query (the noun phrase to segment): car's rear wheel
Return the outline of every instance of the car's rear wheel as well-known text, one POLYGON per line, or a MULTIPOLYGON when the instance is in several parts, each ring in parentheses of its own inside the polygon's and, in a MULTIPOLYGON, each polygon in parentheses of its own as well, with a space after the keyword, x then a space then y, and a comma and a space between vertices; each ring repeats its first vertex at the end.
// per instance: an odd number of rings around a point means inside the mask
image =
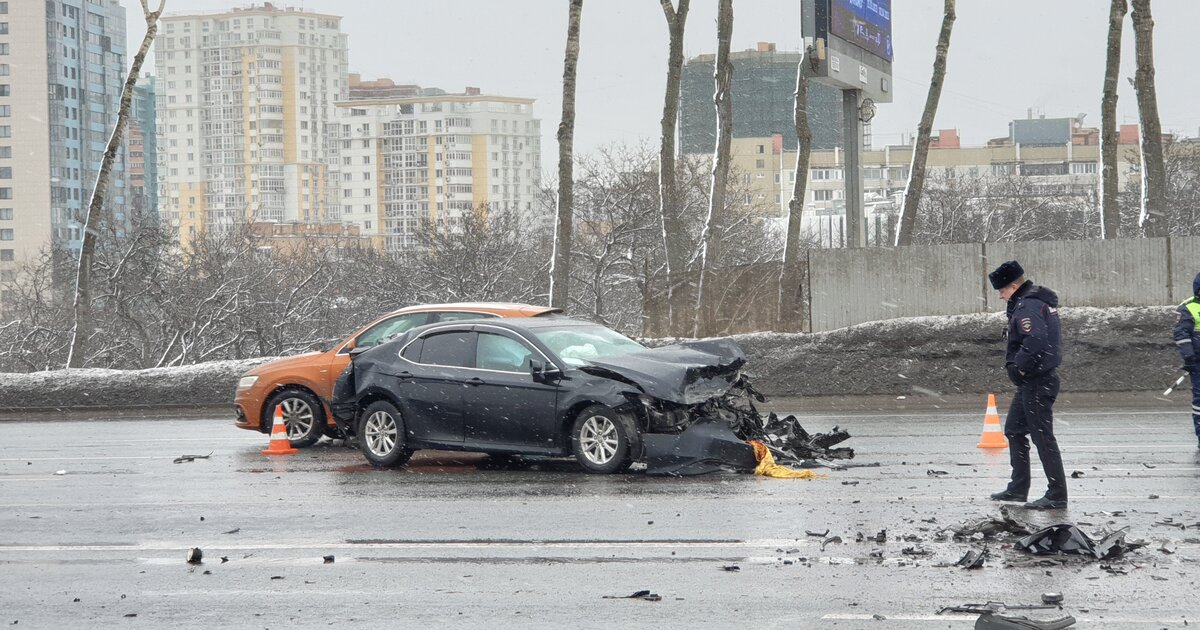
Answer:
POLYGON ((283 419, 286 426, 289 440, 292 446, 298 448, 308 447, 319 441, 326 431, 327 421, 323 406, 313 394, 299 388, 288 388, 278 392, 270 398, 264 408, 270 422, 277 406, 282 407, 283 419))
POLYGON ((623 471, 629 467, 640 452, 640 435, 631 417, 617 413, 606 407, 597 405, 586 408, 576 419, 571 434, 573 451, 578 462, 589 472, 600 474, 609 474, 623 471))
POLYGON ((407 447, 404 424, 399 410, 388 401, 377 401, 368 406, 361 414, 357 434, 361 450, 368 461, 376 467, 389 468, 401 466, 407 462, 413 454, 407 447))

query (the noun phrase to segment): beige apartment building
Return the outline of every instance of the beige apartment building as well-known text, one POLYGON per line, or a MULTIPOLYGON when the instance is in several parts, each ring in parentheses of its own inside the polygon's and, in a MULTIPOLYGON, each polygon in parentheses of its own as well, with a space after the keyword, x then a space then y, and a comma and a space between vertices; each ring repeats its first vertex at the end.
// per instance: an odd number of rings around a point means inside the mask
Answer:
MULTIPOLYGON (((383 251, 398 252, 413 247, 422 219, 434 221, 450 230, 467 213, 482 207, 491 213, 510 212, 523 221, 536 220, 536 198, 540 182, 540 121, 533 116, 533 99, 482 94, 479 89, 469 87, 461 94, 448 94, 440 89, 398 86, 413 95, 355 99, 337 103, 334 129, 330 136, 330 169, 338 184, 341 221, 356 225, 363 236, 370 236, 383 251)), ((351 84, 352 95, 398 88, 382 79, 366 86, 351 84)))
POLYGON ((205 230, 247 221, 319 223, 340 222, 340 210, 328 171, 328 127, 334 124, 336 103, 346 97, 348 68, 347 37, 341 30, 341 17, 264 4, 220 13, 164 16, 155 43, 157 106, 159 209, 161 218, 178 231, 181 246, 205 230))
MULTIPOLYGON (((51 3, 28 0, 4 0, 0 2, 0 283, 14 280, 21 263, 53 247, 72 253, 78 253, 91 192, 117 113, 126 68, 125 11, 118 0, 59 0, 51 3)), ((107 215, 120 227, 127 220, 125 155, 122 151, 114 163, 106 205, 107 215)))
MULTIPOLYGON (((1098 131, 1080 126, 1072 119, 1051 119, 1068 124, 1050 138, 1033 137, 1034 142, 1017 142, 1023 121, 1016 121, 1010 136, 991 140, 985 146, 963 147, 956 130, 940 130, 932 140, 927 165, 927 178, 1024 176, 1030 179, 1032 191, 1053 195, 1098 196, 1100 183, 1100 151, 1098 131)), ((734 138, 733 143, 733 167, 748 188, 741 202, 768 218, 785 218, 794 183, 796 152, 783 150, 781 136, 762 138, 734 138)), ((895 213, 901 204, 910 173, 912 144, 866 149, 863 153, 863 187, 867 215, 895 213)), ((838 147, 830 150, 814 150, 811 154, 805 197, 805 214, 815 226, 819 217, 840 217, 844 215, 844 154, 838 147)), ((1119 173, 1122 188, 1130 176, 1136 176, 1139 135, 1137 125, 1121 125, 1119 137, 1121 163, 1119 173)))

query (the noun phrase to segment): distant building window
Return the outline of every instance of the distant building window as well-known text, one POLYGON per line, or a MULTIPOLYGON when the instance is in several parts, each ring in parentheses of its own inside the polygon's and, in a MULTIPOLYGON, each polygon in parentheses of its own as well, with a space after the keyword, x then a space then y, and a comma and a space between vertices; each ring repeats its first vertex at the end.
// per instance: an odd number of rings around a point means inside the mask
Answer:
POLYGON ((14 240, 14 229, 0 229, 0 241, 10 241, 14 240))
POLYGON ((1002 176, 1015 174, 1015 165, 1011 164, 992 164, 991 167, 993 176, 1002 176))
POLYGON ((1 2, 0 3, 0 14, 8 14, 8 8, 9 2, 5 1, 1 2))
POLYGON ((1097 163, 1093 162, 1072 162, 1070 166, 1070 173, 1074 175, 1095 174, 1097 173, 1097 163))
POLYGON ((829 201, 833 200, 834 196, 832 190, 813 190, 813 201, 829 201))
POLYGON ((0 146, 0 159, 7 159, 12 157, 12 146, 0 146))
POLYGON ((0 43, 0 55, 9 55, 9 43, 0 43))
POLYGON ((12 167, 0 167, 0 179, 12 179, 12 167))
POLYGON ((7 64, 0 64, 0 76, 10 76, 10 66, 7 64))
MULTIPOLYGON (((11 117, 11 105, 0 105, 0 117, 11 117)), ((0 96, 7 96, 7 85, 0 85, 0 96)))
POLYGON ((1037 163, 1031 164, 1027 163, 1021 165, 1021 174, 1028 176, 1046 176, 1065 175, 1069 173, 1067 163, 1037 163))
POLYGON ((841 169, 813 169, 811 172, 811 179, 815 181, 822 180, 841 180, 843 176, 841 169))
POLYGON ((0 189, 0 199, 12 199, 12 188, 5 187, 0 189))
POLYGON ((0 220, 13 220, 13 208, 0 208, 0 220))
POLYGON ((0 138, 7 138, 11 137, 11 126, 5 125, 0 125, 0 138))
POLYGON ((761 169, 765 168, 765 160, 761 159, 757 159, 759 160, 756 160, 756 167, 757 169, 761 169))
POLYGON ((10 249, 0 249, 0 262, 10 262, 14 260, 14 250, 10 249))

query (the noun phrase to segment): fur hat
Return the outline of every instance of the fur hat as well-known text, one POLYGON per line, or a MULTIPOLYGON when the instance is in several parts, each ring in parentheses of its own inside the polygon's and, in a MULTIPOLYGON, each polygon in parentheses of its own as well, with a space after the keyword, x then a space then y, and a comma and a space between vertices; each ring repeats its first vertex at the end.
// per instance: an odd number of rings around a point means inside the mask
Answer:
POLYGON ((1011 284, 1024 276, 1024 271, 1020 264, 1015 260, 1011 260, 1003 263, 988 275, 990 281, 994 289, 999 290, 1011 284))

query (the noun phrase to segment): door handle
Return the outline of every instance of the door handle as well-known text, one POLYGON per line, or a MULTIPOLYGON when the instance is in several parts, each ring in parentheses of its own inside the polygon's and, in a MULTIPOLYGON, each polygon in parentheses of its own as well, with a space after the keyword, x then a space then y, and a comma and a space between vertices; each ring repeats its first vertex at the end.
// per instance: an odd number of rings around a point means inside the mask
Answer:
POLYGON ((468 385, 472 386, 476 386, 485 384, 484 380, 478 377, 473 377, 465 381, 468 385))
POLYGON ((402 379, 411 378, 412 376, 411 372, 405 371, 401 371, 394 375, 397 376, 395 377, 402 379))

